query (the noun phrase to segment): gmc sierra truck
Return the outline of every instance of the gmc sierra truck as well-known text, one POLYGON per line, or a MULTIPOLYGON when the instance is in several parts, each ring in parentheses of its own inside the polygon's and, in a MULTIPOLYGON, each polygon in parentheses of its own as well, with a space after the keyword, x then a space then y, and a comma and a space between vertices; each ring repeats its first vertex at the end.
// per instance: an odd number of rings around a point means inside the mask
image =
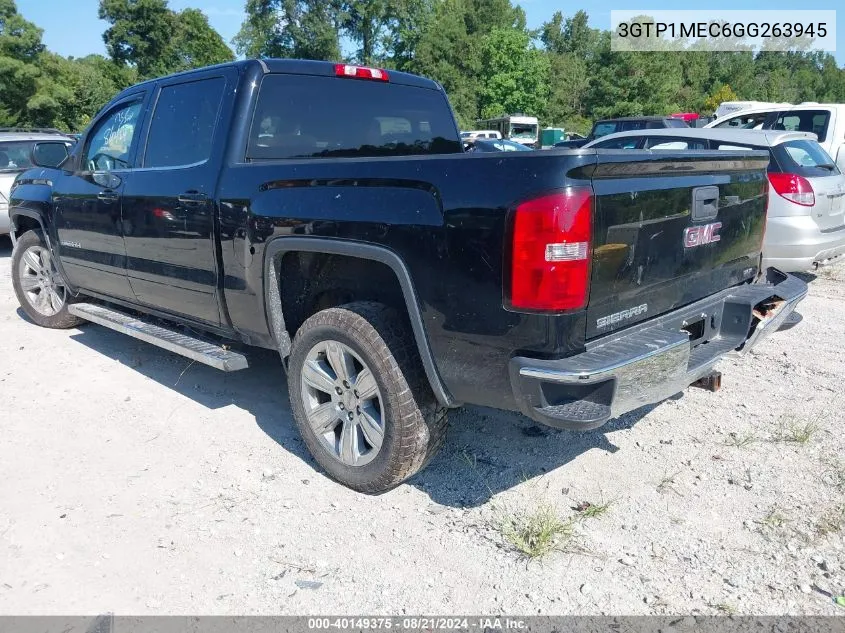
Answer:
POLYGON ((25 315, 40 326, 65 329, 90 320, 226 371, 246 368, 248 345, 279 350, 296 425, 316 461, 331 477, 356 490, 375 494, 398 484, 422 468, 444 442, 447 409, 469 403, 518 411, 549 427, 588 431, 628 411, 665 399, 712 375, 715 362, 728 352, 747 350, 767 334, 798 322, 794 308, 808 290, 802 281, 773 269, 758 270, 768 201, 765 152, 550 151, 466 154, 446 94, 435 81, 393 71, 313 61, 246 60, 151 80, 121 92, 99 113, 68 156, 64 143, 39 142, 32 151, 35 166, 18 177, 11 196, 13 286, 25 315))

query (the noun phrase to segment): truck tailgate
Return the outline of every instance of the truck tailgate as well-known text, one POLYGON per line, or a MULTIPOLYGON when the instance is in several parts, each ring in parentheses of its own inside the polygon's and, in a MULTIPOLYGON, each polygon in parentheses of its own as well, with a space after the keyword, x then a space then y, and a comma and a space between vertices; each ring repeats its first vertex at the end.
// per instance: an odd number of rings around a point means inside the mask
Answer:
POLYGON ((768 186, 766 176, 767 152, 718 155, 714 152, 599 151, 592 182, 595 195, 592 266, 586 338, 594 338, 654 317, 750 279, 756 274, 765 227, 768 186))

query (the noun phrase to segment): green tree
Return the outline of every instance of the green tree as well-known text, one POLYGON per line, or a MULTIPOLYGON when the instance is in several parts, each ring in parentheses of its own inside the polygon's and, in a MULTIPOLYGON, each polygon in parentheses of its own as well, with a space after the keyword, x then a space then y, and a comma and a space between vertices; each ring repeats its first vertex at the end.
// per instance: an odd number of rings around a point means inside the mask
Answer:
POLYGON ((236 51, 248 57, 298 58, 324 60, 338 60, 341 56, 338 32, 339 26, 339 8, 336 3, 323 0, 248 0, 246 6, 247 17, 234 40, 236 51))
POLYGON ((443 0, 436 5, 432 16, 425 26, 416 45, 414 58, 402 69, 432 78, 440 82, 446 91, 461 127, 471 127, 479 116, 478 98, 481 67, 479 38, 468 31, 465 16, 471 11, 470 0, 443 0))
POLYGON ((159 76, 196 67, 233 60, 234 56, 217 32, 210 27, 206 18, 199 10, 189 9, 176 13, 169 9, 167 0, 100 0, 99 17, 112 25, 102 35, 108 51, 115 63, 134 66, 142 78, 159 76))
POLYGON ((208 19, 200 10, 189 8, 181 11, 175 15, 176 25, 172 47, 176 58, 174 70, 184 70, 226 62, 234 60, 234 55, 217 31, 210 26, 208 19))
POLYGON ((585 116, 593 69, 601 40, 600 31, 589 27, 587 14, 583 11, 579 11, 572 17, 566 19, 561 11, 554 13, 550 21, 543 24, 539 32, 539 36, 549 58, 550 69, 547 112, 544 120, 548 125, 563 126, 570 130, 583 131, 589 129, 590 123, 585 116))
POLYGON ((525 32, 525 13, 518 7, 514 7, 509 0, 436 0, 414 43, 412 58, 400 68, 426 76, 441 82, 446 90, 462 128, 473 126, 481 115, 480 105, 481 91, 488 80, 482 69, 482 49, 486 35, 497 29, 516 29, 525 32))
POLYGON ((19 14, 13 0, 0 0, 0 126, 16 125, 27 118, 27 102, 35 94, 40 73, 37 63, 37 58, 44 49, 41 39, 42 30, 26 20, 19 14))
POLYGON ((385 53, 385 57, 382 63, 390 67, 402 70, 408 70, 416 57, 417 48, 428 25, 434 18, 436 6, 439 0, 403 0, 398 5, 391 28, 384 41, 383 46, 385 53))
POLYGON ((585 123, 586 101, 590 85, 588 65, 583 59, 571 53, 558 54, 553 53, 549 55, 549 85, 548 103, 545 120, 548 125, 582 129, 590 126, 585 123))
POLYGON ((100 0, 98 17, 112 24, 103 34, 103 39, 110 56, 117 63, 135 66, 140 76, 147 77, 167 74, 175 62, 171 57, 171 45, 175 30, 175 14, 168 8, 166 0, 100 0))
POLYGON ((709 96, 705 100, 703 106, 704 112, 708 114, 713 114, 720 104, 727 101, 735 101, 739 99, 729 84, 724 84, 709 96))
POLYGON ((373 65, 384 56, 383 44, 389 36, 390 28, 399 15, 400 3, 395 0, 345 0, 340 3, 340 25, 343 33, 359 46, 353 60, 366 65, 373 65))
POLYGON ((483 38, 481 52, 481 71, 484 78, 480 95, 481 116, 485 118, 520 112, 530 114, 544 114, 548 103, 547 90, 549 79, 549 61, 547 56, 532 46, 527 32, 512 28, 500 28, 493 30, 483 38))
POLYGON ((68 59, 47 51, 41 42, 41 30, 21 17, 12 0, 0 0, 0 125, 56 127, 67 130, 79 130, 85 127, 92 116, 119 90, 134 82, 133 72, 119 68, 101 56, 95 55, 80 59, 68 59))

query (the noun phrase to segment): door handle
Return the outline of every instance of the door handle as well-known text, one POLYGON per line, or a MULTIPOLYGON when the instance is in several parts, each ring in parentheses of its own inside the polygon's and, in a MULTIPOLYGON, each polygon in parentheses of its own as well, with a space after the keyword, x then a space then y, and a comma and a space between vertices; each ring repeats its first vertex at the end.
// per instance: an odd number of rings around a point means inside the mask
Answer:
POLYGON ((117 201, 119 196, 116 192, 108 190, 104 190, 97 194, 97 198, 101 201, 108 203, 112 203, 117 201))
POLYGON ((185 204, 197 204, 205 202, 208 198, 206 194, 194 191, 189 191, 179 195, 177 198, 178 201, 185 204))

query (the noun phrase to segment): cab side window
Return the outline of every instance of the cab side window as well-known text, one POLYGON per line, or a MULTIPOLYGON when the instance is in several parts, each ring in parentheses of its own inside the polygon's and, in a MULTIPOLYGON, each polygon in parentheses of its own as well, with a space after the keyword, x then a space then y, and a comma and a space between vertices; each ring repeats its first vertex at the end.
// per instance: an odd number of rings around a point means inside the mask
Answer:
POLYGON ((126 169, 132 167, 129 160, 132 143, 135 137, 142 104, 140 100, 119 106, 99 122, 89 138, 84 160, 85 169, 89 171, 108 171, 116 169, 126 169))
POLYGON ((162 87, 152 118, 143 167, 172 167, 196 164, 209 159, 211 155, 213 137, 225 87, 225 80, 222 76, 162 87))

